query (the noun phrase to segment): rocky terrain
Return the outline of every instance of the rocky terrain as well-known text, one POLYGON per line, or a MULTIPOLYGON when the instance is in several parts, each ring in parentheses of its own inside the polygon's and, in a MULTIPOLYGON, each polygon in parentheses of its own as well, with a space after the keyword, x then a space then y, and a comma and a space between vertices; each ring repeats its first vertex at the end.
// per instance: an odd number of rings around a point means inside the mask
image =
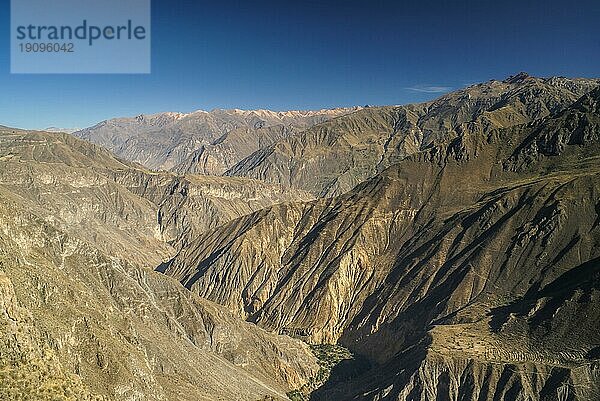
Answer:
POLYGON ((339 118, 316 126, 259 150, 227 170, 226 175, 245 176, 309 191, 318 196, 333 196, 345 193, 361 182, 407 156, 460 137, 464 129, 472 129, 475 125, 485 130, 508 127, 525 123, 548 116, 563 109, 598 85, 599 81, 591 79, 537 78, 522 73, 502 81, 494 80, 451 93, 429 103, 397 107, 367 108, 358 111, 344 118, 339 118))
MULTIPOLYGON (((112 400, 163 399, 192 400, 286 398, 286 392, 309 380, 317 369, 316 360, 305 344, 287 337, 270 334, 235 317, 223 308, 193 295, 173 280, 152 270, 175 251, 163 238, 167 225, 156 218, 167 202, 200 205, 203 191, 207 192, 217 184, 203 185, 187 182, 191 196, 170 194, 174 182, 187 183, 174 176, 161 176, 115 158, 107 151, 67 135, 4 129, 0 135, 0 251, 2 323, 2 339, 0 353, 0 394, 16 399, 108 399, 112 400), (153 197, 131 184, 143 179, 146 183, 159 179, 165 181, 165 193, 155 197, 165 204, 153 203, 153 197)), ((204 202, 221 201, 220 205, 213 207, 214 214, 226 219, 259 207, 269 193, 255 194, 255 199, 239 200, 241 194, 223 187, 204 202)), ((193 220, 195 211, 191 207, 185 216, 193 220)), ((159 192, 164 188, 156 183, 154 191, 159 192)))
POLYGON ((202 233, 239 217, 274 204, 293 201, 314 199, 312 195, 304 191, 285 188, 280 185, 265 183, 257 180, 234 177, 227 177, 192 175, 181 177, 166 173, 154 173, 137 171, 118 172, 111 177, 132 192, 152 202, 157 205, 156 220, 161 240, 176 247, 180 248, 202 233))
POLYGON ((141 166, 118 159, 108 151, 65 134, 52 134, 5 129, 0 138, 0 184, 19 195, 30 208, 35 209, 49 221, 104 247, 110 252, 137 258, 151 266, 155 266, 173 251, 170 246, 184 240, 187 235, 193 235, 272 204, 295 200, 313 199, 310 194, 299 191, 290 191, 279 186, 242 178, 193 176, 182 177, 167 173, 152 172, 141 166))
POLYGON ((3 199, 0 209, 2 225, 0 231, 3 306, 0 393, 4 395, 15 394, 14 399, 86 399, 76 394, 90 394, 103 399, 127 400, 142 399, 152 400, 169 399, 194 400, 234 399, 257 400, 267 396, 282 400, 294 383, 303 383, 317 370, 314 358, 305 345, 289 338, 266 333, 253 325, 241 322, 221 307, 194 296, 163 275, 106 255, 78 239, 74 238, 3 199))
POLYGON ((66 134, 25 131, 0 126, 0 399, 95 400, 258 400, 471 401, 594 401, 600 398, 600 85, 599 79, 537 78, 522 73, 505 79, 474 85, 423 104, 312 112, 227 111, 172 113, 108 121, 75 134, 104 148, 66 134))
POLYGON ((339 108, 330 110, 274 112, 267 110, 228 110, 198 111, 187 114, 170 112, 126 118, 120 118, 104 121, 95 126, 73 133, 78 137, 103 146, 122 158, 142 164, 150 169, 172 170, 182 173, 199 173, 207 175, 220 175, 240 160, 259 149, 309 127, 356 110, 339 108))
POLYGON ((370 360, 373 366, 349 380, 340 377, 313 394, 314 399, 391 399, 395 400, 432 399, 468 400, 567 399, 598 399, 599 296, 598 283, 600 200, 599 186, 600 90, 596 89, 571 104, 530 122, 506 127, 488 127, 475 121, 455 130, 459 136, 440 141, 390 167, 341 196, 304 203, 283 204, 259 211, 203 234, 171 262, 165 272, 177 278, 191 291, 225 305, 242 317, 268 329, 319 343, 339 343, 370 360))

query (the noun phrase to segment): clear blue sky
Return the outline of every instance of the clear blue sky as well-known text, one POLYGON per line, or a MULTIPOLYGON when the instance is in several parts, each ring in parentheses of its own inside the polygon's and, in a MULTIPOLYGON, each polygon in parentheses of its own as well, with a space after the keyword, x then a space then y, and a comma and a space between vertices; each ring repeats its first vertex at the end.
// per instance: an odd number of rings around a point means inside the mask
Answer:
POLYGON ((494 78, 499 79, 521 71, 540 76, 554 75, 600 77, 600 1, 429 1, 353 1, 301 0, 295 1, 210 1, 152 0, 152 75, 11 75, 9 55, 9 0, 2 0, 0 17, 0 125, 30 128, 87 126, 111 117, 163 111, 190 111, 198 109, 228 108, 311 109, 337 106, 399 104, 426 100, 438 96, 440 91, 494 78))

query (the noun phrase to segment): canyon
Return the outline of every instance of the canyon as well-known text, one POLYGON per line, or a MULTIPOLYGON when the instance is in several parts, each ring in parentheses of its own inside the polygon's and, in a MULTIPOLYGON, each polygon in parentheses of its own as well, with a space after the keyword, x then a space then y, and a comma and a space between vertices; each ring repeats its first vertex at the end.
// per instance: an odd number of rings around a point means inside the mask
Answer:
POLYGON ((0 128, 0 392, 16 399, 189 400, 307 400, 594 401, 600 394, 600 79, 540 78, 522 74, 472 85, 426 103, 299 112, 221 110, 120 117, 71 134, 0 128))

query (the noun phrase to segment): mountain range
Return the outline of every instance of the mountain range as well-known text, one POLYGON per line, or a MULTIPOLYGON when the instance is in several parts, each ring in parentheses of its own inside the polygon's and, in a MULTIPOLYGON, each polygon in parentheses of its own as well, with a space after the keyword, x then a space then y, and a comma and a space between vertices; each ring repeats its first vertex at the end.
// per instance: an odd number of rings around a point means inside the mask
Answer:
POLYGON ((140 163, 152 169, 171 170, 182 173, 198 173, 206 175, 220 175, 236 162, 258 150, 305 128, 354 111, 359 108, 329 110, 276 112, 267 110, 246 111, 237 109, 229 110, 217 109, 209 112, 201 110, 187 114, 171 112, 108 120, 86 129, 74 132, 75 136, 100 145, 110 150, 120 157, 140 163))
POLYGON ((600 79, 539 78, 521 74, 477 84, 420 104, 297 112, 217 110, 117 118, 71 134, 0 129, 0 393, 16 399, 195 400, 307 400, 594 401, 600 394, 600 79))

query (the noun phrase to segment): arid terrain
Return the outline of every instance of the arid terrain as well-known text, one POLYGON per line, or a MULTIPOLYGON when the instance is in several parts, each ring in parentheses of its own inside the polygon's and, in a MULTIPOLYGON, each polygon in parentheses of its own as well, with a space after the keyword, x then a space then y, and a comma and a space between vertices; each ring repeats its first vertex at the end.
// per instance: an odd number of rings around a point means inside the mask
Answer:
POLYGON ((343 108, 317 111, 220 110, 119 117, 70 134, 0 127, 0 400, 137 400, 455 401, 600 401, 600 79, 554 77, 540 78, 522 74, 469 86, 429 102, 396 106, 343 108))

